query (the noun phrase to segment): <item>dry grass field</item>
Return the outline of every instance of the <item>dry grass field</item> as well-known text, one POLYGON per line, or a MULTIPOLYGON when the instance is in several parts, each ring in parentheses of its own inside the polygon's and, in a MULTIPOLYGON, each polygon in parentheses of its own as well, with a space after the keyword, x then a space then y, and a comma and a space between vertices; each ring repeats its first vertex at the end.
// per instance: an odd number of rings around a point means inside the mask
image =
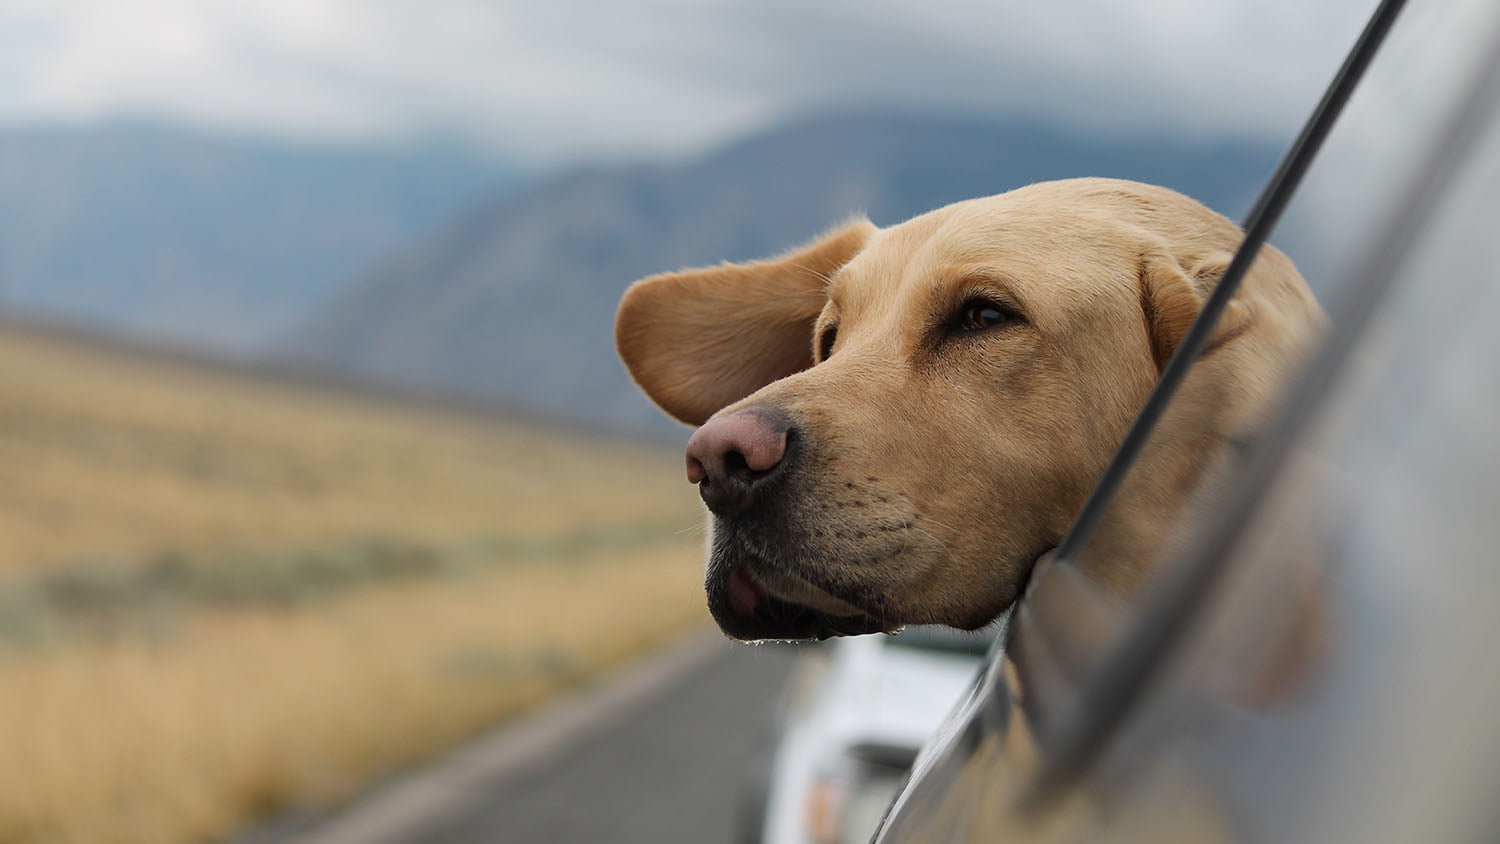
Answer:
POLYGON ((0 842, 184 842, 214 840, 277 808, 336 800, 383 773, 422 758, 617 661, 701 623, 696 504, 672 452, 427 406, 338 393, 0 328, 0 759, 0 842))

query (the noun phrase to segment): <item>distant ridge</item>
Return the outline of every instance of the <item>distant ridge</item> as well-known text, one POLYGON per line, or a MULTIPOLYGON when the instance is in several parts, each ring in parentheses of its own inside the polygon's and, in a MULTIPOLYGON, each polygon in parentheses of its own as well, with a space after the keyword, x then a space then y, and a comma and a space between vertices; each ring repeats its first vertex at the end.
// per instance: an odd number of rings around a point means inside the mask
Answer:
POLYGON ((991 194, 1040 180, 1086 175, 1128 178, 1174 187, 1233 217, 1244 213, 1280 150, 1260 143, 1075 133, 1027 121, 993 122, 942 114, 866 111, 806 118, 678 166, 645 166, 582 170, 557 176, 511 199, 487 203, 429 241, 373 267, 318 315, 289 336, 279 352, 312 365, 393 383, 434 386, 547 414, 630 430, 672 430, 632 385, 613 355, 612 314, 621 291, 637 277, 689 265, 755 258, 793 246, 841 219, 863 210, 878 224, 891 224, 955 200, 991 194))
POLYGON ((252 349, 289 330, 374 257, 428 234, 460 210, 516 181, 513 172, 451 145, 432 143, 393 149, 281 141, 143 122, 124 122, 82 127, 0 128, 0 309, 79 324, 110 332, 225 351, 252 349))

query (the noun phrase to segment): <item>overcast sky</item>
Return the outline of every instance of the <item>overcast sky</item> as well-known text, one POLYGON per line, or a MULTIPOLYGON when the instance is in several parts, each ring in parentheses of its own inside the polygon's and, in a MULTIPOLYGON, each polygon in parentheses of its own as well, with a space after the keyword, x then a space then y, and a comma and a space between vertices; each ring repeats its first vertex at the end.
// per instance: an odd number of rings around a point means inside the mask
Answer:
POLYGON ((798 112, 835 104, 918 104, 1004 113, 1030 112, 1090 127, 1167 128, 1194 133, 1255 133, 1282 140, 1301 122, 1374 5, 1374 0, 1031 0, 519 0, 0 0, 0 123, 21 124, 151 114, 196 124, 290 136, 382 141, 453 135, 502 154, 542 161, 682 154, 798 112))

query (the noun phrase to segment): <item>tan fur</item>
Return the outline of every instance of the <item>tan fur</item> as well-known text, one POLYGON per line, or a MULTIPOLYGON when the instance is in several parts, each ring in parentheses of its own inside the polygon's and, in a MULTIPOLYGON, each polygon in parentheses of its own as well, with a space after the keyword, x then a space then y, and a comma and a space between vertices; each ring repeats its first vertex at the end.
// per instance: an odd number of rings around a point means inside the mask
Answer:
POLYGON ((617 314, 616 335, 618 350, 644 391, 674 418, 690 424, 699 425, 719 409, 770 382, 802 370, 812 365, 811 328, 826 302, 827 279, 860 250, 876 228, 862 219, 830 232, 804 248, 771 260, 660 275, 633 285, 623 298, 617 314))
MULTIPOLYGON (((803 439, 797 483, 789 491, 781 564, 756 576, 774 595, 811 606, 849 604, 886 625, 933 622, 972 627, 987 623, 1015 599, 1036 557, 1056 544, 1240 241, 1241 231, 1226 219, 1171 190, 1115 180, 1079 179, 1033 185, 1001 195, 954 204, 884 230, 857 221, 781 259, 660 275, 634 284, 622 302, 616 331, 620 355, 641 387, 669 413, 690 423, 751 406, 772 407, 790 416, 803 439), (1024 315, 1023 323, 973 335, 950 331, 952 315, 975 296, 1007 303, 1024 315), (828 360, 814 360, 814 343, 832 325, 838 337, 828 360)), ((1319 309, 1290 260, 1267 246, 1184 386, 1098 539, 1111 551, 1090 573, 1110 588, 1128 593, 1156 558, 1174 514, 1222 454, 1224 442, 1254 429, 1279 381, 1319 325, 1319 309)))

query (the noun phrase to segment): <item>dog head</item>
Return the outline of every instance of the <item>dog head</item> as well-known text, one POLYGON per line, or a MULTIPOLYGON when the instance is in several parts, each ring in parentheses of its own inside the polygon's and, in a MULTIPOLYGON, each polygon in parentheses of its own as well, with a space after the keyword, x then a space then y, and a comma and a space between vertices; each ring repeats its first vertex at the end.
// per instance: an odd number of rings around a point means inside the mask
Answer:
MULTIPOLYGON (((743 639, 820 637, 888 630, 912 623, 938 623, 973 629, 990 622, 1016 599, 1037 556, 1055 546, 1243 236, 1231 222, 1170 190, 1113 180, 1085 179, 1039 184, 997 196, 957 203, 887 229, 856 220, 781 258, 659 275, 633 284, 621 303, 615 328, 619 353, 641 388, 673 417, 700 427, 688 443, 687 470, 712 514, 706 579, 710 610, 726 634, 743 639)), ((1133 495, 1153 507, 1172 507, 1192 488, 1209 452, 1248 423, 1297 349, 1317 308, 1288 260, 1268 248, 1225 317, 1153 446, 1133 495)), ((1128 589, 1152 551, 1151 527, 1115 527, 1122 553, 1101 580, 1128 589)))

